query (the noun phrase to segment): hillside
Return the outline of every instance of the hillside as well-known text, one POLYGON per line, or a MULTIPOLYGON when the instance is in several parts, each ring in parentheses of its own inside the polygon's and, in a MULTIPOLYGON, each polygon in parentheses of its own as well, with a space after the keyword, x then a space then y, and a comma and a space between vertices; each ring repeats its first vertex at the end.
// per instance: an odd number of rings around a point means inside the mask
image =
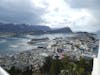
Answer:
POLYGON ((70 33, 73 31, 68 27, 67 27, 56 29, 51 29, 50 27, 41 25, 32 25, 24 24, 20 24, 6 23, 0 23, 0 33, 4 33, 8 32, 11 33, 22 33, 23 32, 27 33, 28 32, 32 32, 37 34, 40 33, 38 34, 43 33, 70 33))

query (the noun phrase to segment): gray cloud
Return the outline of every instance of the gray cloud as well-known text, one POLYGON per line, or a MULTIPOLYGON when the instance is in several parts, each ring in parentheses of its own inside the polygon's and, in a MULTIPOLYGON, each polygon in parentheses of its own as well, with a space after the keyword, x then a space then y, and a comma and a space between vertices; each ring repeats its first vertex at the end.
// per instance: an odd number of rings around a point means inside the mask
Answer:
MULTIPOLYGON (((56 17, 59 17, 61 16, 56 14, 58 13, 59 7, 57 9, 50 11, 49 11, 48 7, 49 7, 48 1, 43 0, 43 1, 41 0, 43 6, 44 4, 44 7, 41 7, 41 5, 38 7, 36 7, 34 3, 33 4, 32 0, 0 0, 0 21, 4 21, 18 23, 22 23, 37 24, 46 24, 44 23, 47 21, 44 18, 45 15, 49 14, 49 16, 51 16, 50 13, 51 12, 51 13, 55 11, 56 13, 52 14, 55 15, 57 15, 57 16, 56 17)), ((61 20, 61 24, 67 24, 67 22, 69 27, 69 24, 71 28, 77 30, 82 30, 80 29, 90 31, 94 30, 95 31, 100 30, 100 25, 99 27, 100 21, 100 14, 99 16, 100 10, 100 1, 98 0, 65 0, 66 4, 70 5, 71 9, 69 10, 66 9, 65 11, 76 10, 78 9, 80 11, 82 9, 88 10, 88 12, 94 17, 92 18, 88 18, 90 19, 84 18, 80 19, 80 22, 78 19, 77 23, 74 23, 74 25, 70 25, 69 21, 69 17, 67 16, 68 17, 64 16, 63 18, 67 18, 67 21, 63 20, 62 22, 61 20), (84 21, 89 20, 89 19, 91 20, 85 23, 84 21), (82 24, 83 21, 83 26, 82 24)), ((60 26, 60 22, 57 20, 58 21, 54 22, 56 25, 60 27, 59 24, 60 26)), ((51 22, 52 21, 46 23, 47 24, 49 24, 49 27, 51 22)), ((55 17, 55 16, 51 17, 54 18, 55 18, 55 17)), ((48 20, 48 16, 46 19, 48 20)))
MULTIPOLYGON (((65 2, 67 2, 70 6, 71 8, 76 9, 80 9, 78 10, 83 9, 88 10, 88 12, 92 15, 94 19, 91 19, 89 23, 88 22, 87 27, 90 27, 87 29, 92 30, 95 30, 93 31, 100 30, 100 24, 99 26, 100 22, 100 0, 65 0, 65 2), (95 22, 94 20, 95 18, 95 22), (90 28, 91 28, 92 29, 90 29, 90 28)), ((81 27, 81 26, 80 25, 80 27, 81 27)))
POLYGON ((5 21, 19 23, 27 23, 38 24, 42 22, 43 22, 43 21, 41 16, 45 13, 45 9, 41 8, 39 8, 35 7, 35 6, 32 2, 32 0, 0 0, 0 19, 1 21, 5 21))
POLYGON ((70 4, 72 8, 83 8, 96 9, 100 9, 99 7, 100 5, 100 0, 64 0, 66 1, 70 4))

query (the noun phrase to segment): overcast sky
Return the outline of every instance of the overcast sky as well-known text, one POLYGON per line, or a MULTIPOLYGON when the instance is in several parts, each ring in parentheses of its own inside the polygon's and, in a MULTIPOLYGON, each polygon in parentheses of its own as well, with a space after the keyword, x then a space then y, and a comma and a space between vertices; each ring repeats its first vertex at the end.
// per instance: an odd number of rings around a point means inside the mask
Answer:
POLYGON ((77 31, 81 30, 82 31, 95 31, 93 32, 100 30, 100 20, 99 22, 100 18, 100 7, 99 9, 100 5, 100 0, 0 0, 0 21, 15 23, 26 23, 36 25, 46 25, 52 27, 63 27, 67 26, 71 27, 72 30, 77 31))

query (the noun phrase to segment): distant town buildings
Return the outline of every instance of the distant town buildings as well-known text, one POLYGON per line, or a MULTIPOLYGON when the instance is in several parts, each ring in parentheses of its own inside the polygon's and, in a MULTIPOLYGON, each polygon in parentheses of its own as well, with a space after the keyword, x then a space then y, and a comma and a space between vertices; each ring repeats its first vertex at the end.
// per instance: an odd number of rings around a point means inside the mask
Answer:
POLYGON ((0 56, 0 66, 1 66, 6 69, 10 69, 13 65, 14 66, 17 68, 24 70, 25 67, 29 66, 35 68, 35 70, 38 70, 40 66, 44 65, 43 64, 44 58, 48 56, 52 56, 55 59, 62 59, 65 55, 69 56, 74 60, 78 60, 81 58, 79 57, 92 58, 97 57, 98 49, 99 41, 96 39, 91 39, 91 37, 89 37, 90 35, 88 36, 84 34, 85 35, 79 35, 72 37, 59 37, 52 39, 46 38, 48 37, 44 38, 41 38, 37 39, 37 38, 33 39, 27 43, 34 46, 35 44, 37 47, 33 49, 28 51, 24 51, 18 54, 17 54, 10 56, 11 55, 7 56, 4 57, 0 56))

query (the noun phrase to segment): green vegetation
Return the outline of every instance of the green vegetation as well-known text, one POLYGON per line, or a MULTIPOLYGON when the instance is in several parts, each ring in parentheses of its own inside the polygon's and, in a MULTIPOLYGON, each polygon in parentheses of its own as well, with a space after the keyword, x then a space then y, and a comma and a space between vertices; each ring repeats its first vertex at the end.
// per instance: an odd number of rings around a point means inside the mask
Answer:
POLYGON ((8 71, 9 74, 10 72, 10 75, 32 75, 33 72, 31 71, 33 70, 28 67, 24 68, 26 69, 24 70, 19 69, 14 66, 13 67, 12 66, 10 70, 6 70, 8 71))
POLYGON ((92 70, 93 60, 91 59, 87 60, 87 59, 81 57, 79 61, 69 59, 71 58, 67 56, 64 56, 66 57, 60 60, 58 59, 52 59, 51 57, 47 57, 45 60, 44 64, 41 68, 40 70, 43 75, 91 75, 92 70))
POLYGON ((93 59, 87 59, 80 57, 80 58, 79 62, 78 60, 72 60, 70 57, 66 56, 62 59, 58 60, 60 59, 53 59, 53 58, 49 56, 50 57, 46 57, 44 63, 45 64, 41 67, 40 68, 38 71, 35 71, 31 65, 31 67, 27 67, 23 70, 21 70, 13 66, 10 70, 7 71, 12 75, 91 75, 92 69, 93 65, 92 67, 93 63, 93 59))

